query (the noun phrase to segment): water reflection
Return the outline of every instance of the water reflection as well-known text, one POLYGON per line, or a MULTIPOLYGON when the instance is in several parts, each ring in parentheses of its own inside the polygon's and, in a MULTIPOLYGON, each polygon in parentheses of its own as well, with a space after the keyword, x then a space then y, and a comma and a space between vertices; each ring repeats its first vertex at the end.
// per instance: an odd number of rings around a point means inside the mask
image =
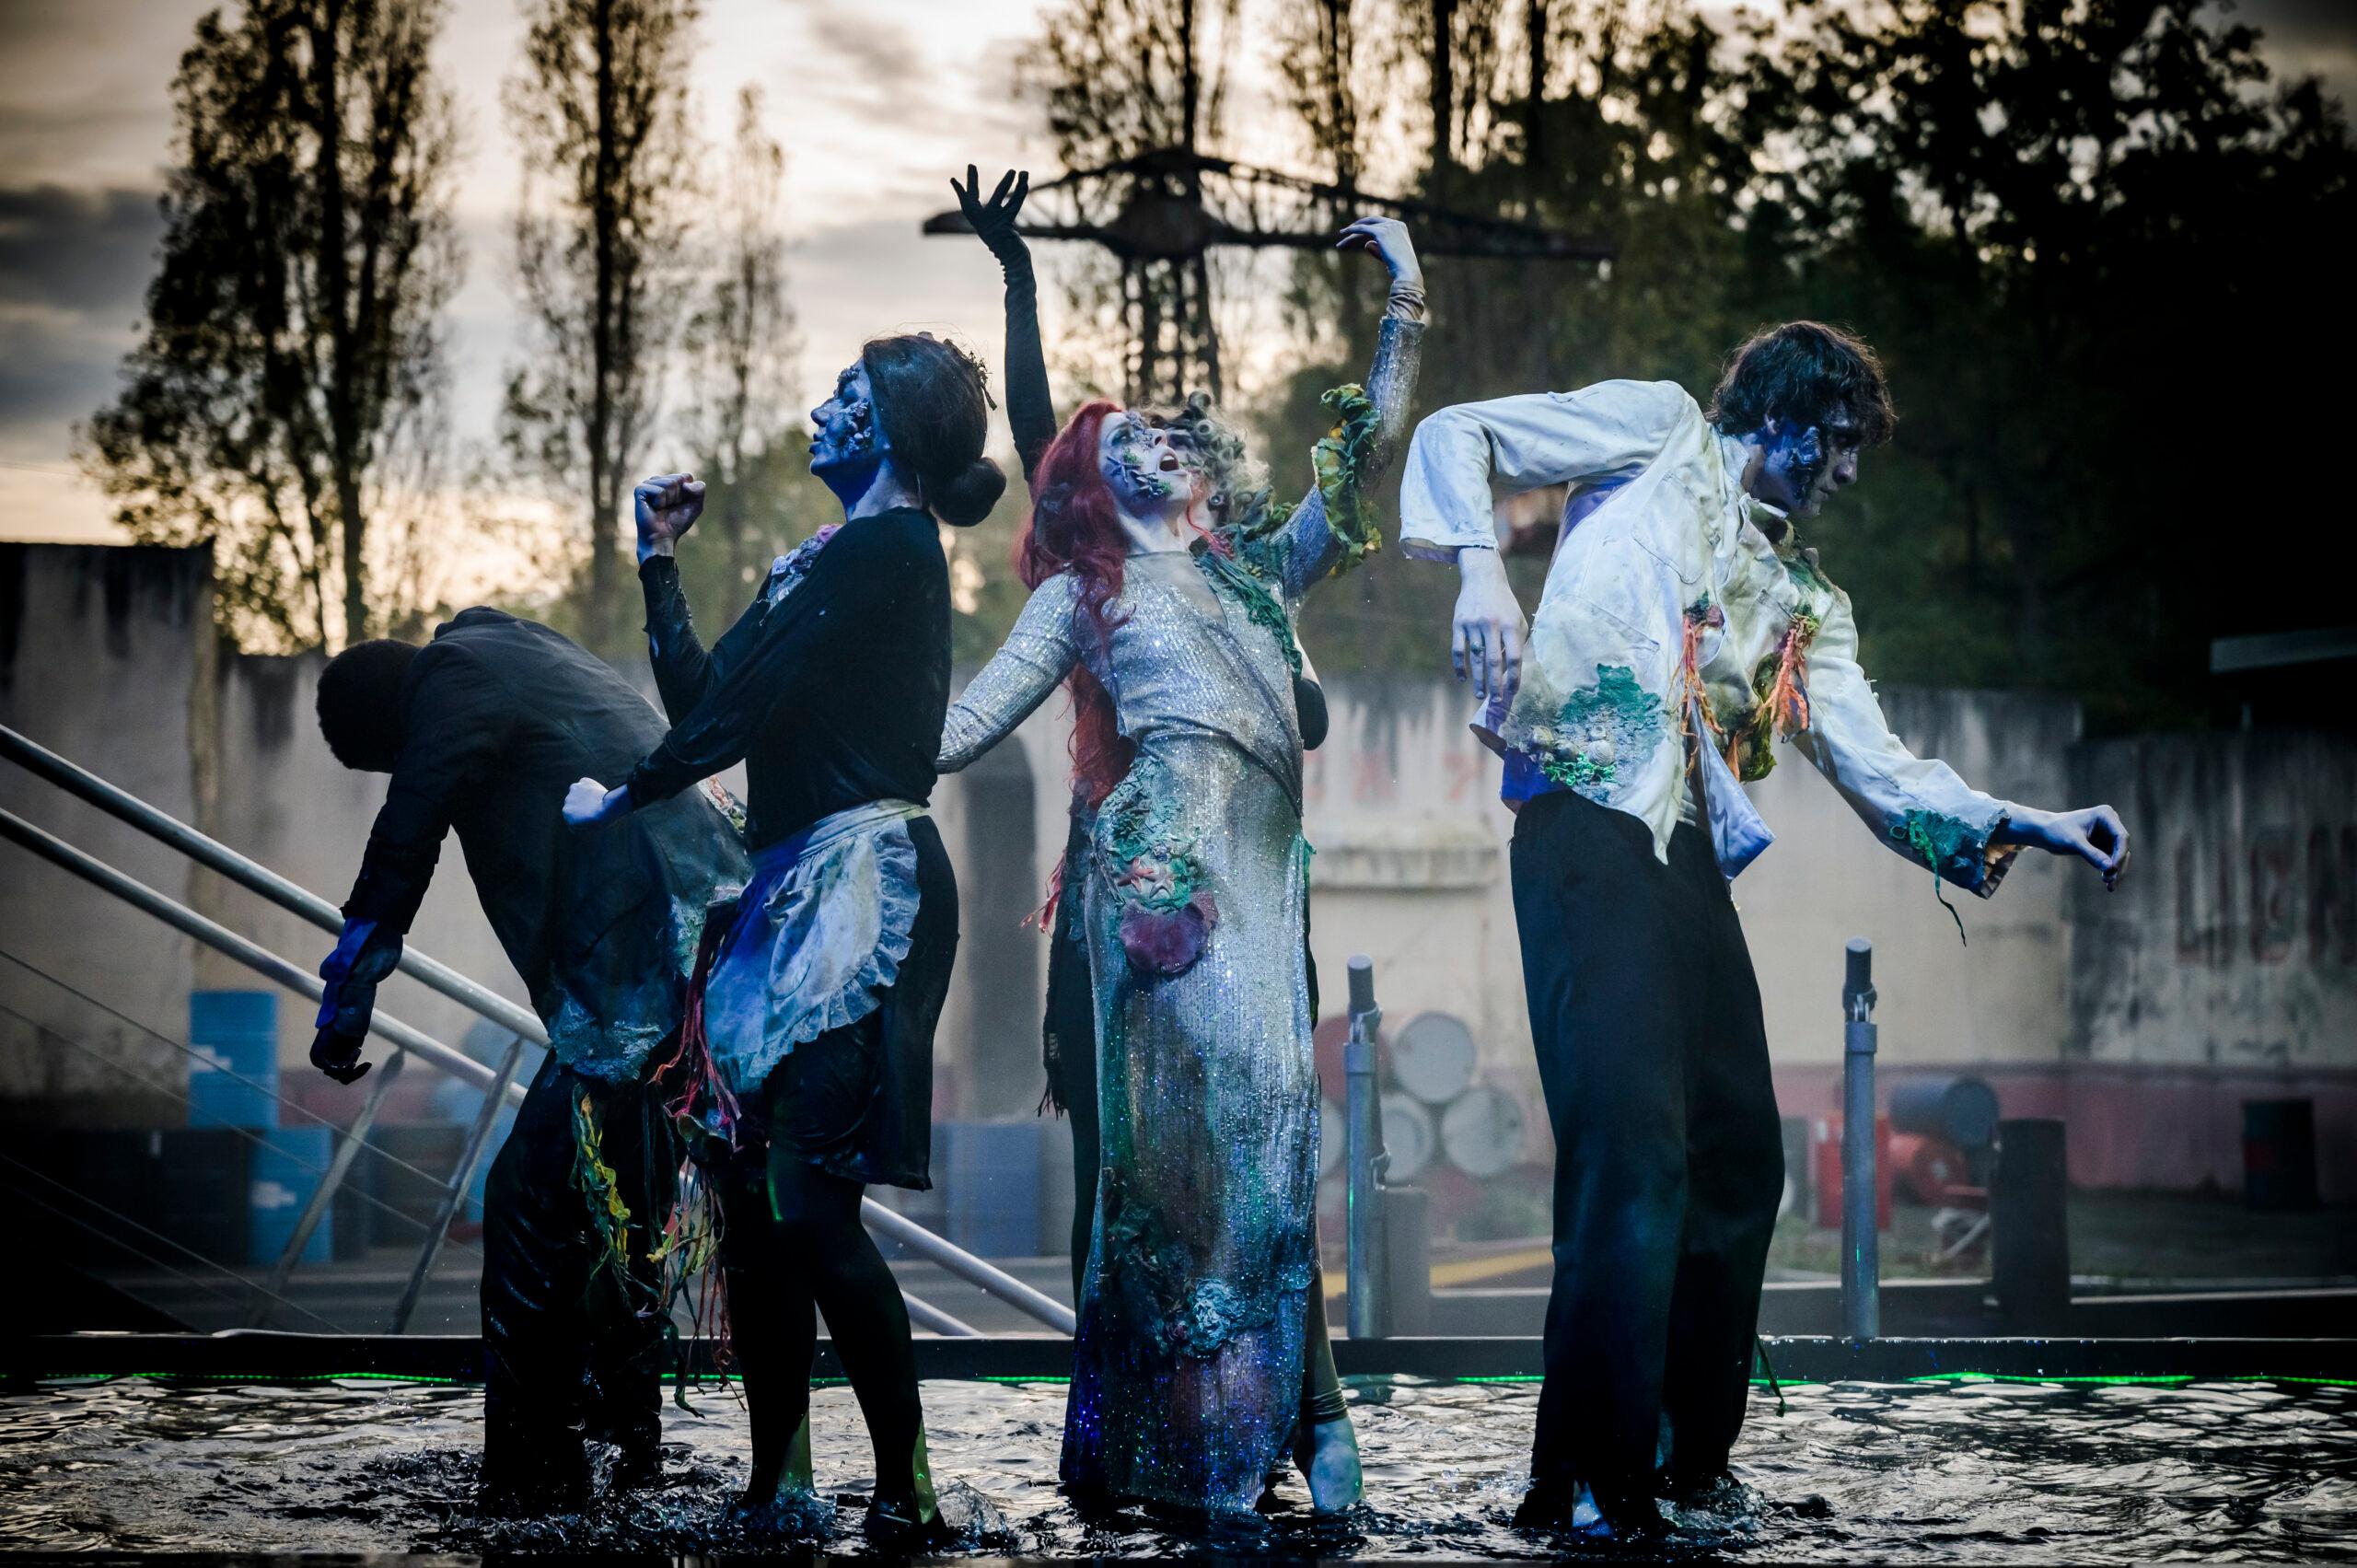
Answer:
MULTIPOLYGON (((1745 1494, 1678 1518, 1677 1551, 1740 1560, 2142 1562, 2159 1556, 2357 1560, 2357 1389, 2249 1381, 2179 1386, 1937 1383, 1788 1388, 1786 1415, 1759 1400, 1736 1458, 1745 1494)), ((665 1485, 610 1500, 581 1516, 494 1522, 471 1514, 482 1400, 474 1388, 370 1382, 206 1387, 129 1379, 50 1384, 0 1399, 0 1549, 486 1552, 591 1551, 689 1555, 804 1548, 858 1553, 867 1443, 848 1389, 821 1388, 812 1409, 821 1485, 837 1504, 751 1528, 724 1516, 744 1471, 744 1413, 730 1394, 708 1390, 693 1413, 668 1411, 665 1485)), ((1263 1537, 1213 1539, 1140 1510, 1084 1518, 1054 1487, 1064 1391, 1061 1384, 928 1382, 923 1396, 945 1504, 969 1553, 1151 1558, 1207 1547, 1310 1557, 1550 1557, 1555 1544, 1510 1529, 1536 1403, 1535 1384, 1352 1380, 1371 1502, 1335 1521, 1313 1520, 1296 1478, 1278 1489, 1263 1537)))

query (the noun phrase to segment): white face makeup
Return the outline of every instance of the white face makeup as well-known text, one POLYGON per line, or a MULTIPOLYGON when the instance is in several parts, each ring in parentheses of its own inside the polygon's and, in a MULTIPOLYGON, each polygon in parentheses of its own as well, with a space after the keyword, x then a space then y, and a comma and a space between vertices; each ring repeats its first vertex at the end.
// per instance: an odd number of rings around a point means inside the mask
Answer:
POLYGON ((1099 469, 1121 509, 1134 517, 1160 518, 1184 510, 1192 503, 1200 482, 1199 472, 1166 430, 1125 412, 1109 416, 1100 426, 1098 451, 1099 469))

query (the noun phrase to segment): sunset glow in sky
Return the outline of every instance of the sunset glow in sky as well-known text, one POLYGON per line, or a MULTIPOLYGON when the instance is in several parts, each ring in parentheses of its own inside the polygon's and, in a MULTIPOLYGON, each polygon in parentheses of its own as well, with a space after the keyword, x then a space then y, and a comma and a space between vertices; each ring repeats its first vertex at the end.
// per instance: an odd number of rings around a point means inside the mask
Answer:
MULTIPOLYGON (((1016 60, 1039 36, 1041 0, 706 0, 693 94, 706 138, 725 140, 737 88, 750 81, 766 89, 770 127, 788 150, 785 210, 794 242, 790 285, 803 339, 803 389, 815 396, 866 335, 900 326, 948 328, 998 358, 998 273, 979 246, 918 236, 921 219, 951 203, 947 177, 973 160, 989 171, 1019 163, 1051 173, 1038 108, 1016 93, 1016 60)), ((168 81, 195 21, 215 0, 9 0, 0 15, 0 539, 109 538, 104 505, 70 462, 71 429, 110 396, 116 362, 131 343, 159 226, 154 201, 172 137, 168 81)), ((509 225, 518 172, 497 95, 515 61, 521 26, 514 0, 452 0, 437 64, 461 108, 466 154, 456 193, 469 266, 454 315, 456 430, 486 433, 514 340, 509 225)), ((2357 81, 2357 28, 2333 0, 2269 0, 2238 13, 2267 30, 2278 69, 2320 72, 2346 104, 2357 81)), ((1258 161, 1308 170, 1270 110, 1274 62, 1263 45, 1233 60, 1230 151, 1258 161)), ((1244 0, 1248 24, 1275 0, 1244 0)))

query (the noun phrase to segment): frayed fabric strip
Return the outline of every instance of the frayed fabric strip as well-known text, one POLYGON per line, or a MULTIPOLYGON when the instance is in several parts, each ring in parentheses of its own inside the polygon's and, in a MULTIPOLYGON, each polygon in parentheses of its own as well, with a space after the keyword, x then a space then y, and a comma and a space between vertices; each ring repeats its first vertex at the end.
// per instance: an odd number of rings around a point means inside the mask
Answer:
POLYGON ((924 809, 907 802, 881 802, 832 816, 756 856, 755 873, 705 985, 702 1018, 714 1064, 732 1092, 745 1095, 763 1082, 787 1054, 822 1034, 857 1022, 875 1010, 909 952, 918 908, 917 855, 907 824, 924 809))

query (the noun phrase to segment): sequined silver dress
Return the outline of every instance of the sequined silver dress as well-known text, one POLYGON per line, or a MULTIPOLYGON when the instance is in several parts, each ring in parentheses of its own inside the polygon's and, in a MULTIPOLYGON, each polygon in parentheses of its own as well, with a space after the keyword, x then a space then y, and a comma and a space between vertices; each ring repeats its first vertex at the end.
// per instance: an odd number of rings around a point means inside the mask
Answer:
MULTIPOLYGON (((1277 527, 1237 545, 1227 566, 1197 551, 1131 555, 1109 639, 1077 621, 1073 581, 1061 575, 1037 588, 1004 645, 948 712, 939 768, 961 769, 1017 726, 1082 660, 1104 685, 1137 752, 1131 772, 1099 810, 1082 895, 1096 1009, 1102 1164, 1062 1462, 1067 1484, 1219 1514, 1248 1514, 1283 1454, 1301 1399, 1306 1295, 1313 1269, 1318 1108, 1301 932, 1310 850, 1301 832, 1302 745, 1292 690, 1292 615, 1307 591, 1367 548, 1365 508, 1334 484, 1341 429, 1321 445, 1320 484, 1277 527)), ((1395 451, 1413 387, 1422 324, 1395 317, 1383 321, 1363 433, 1346 459, 1353 482, 1369 481, 1395 451)))

